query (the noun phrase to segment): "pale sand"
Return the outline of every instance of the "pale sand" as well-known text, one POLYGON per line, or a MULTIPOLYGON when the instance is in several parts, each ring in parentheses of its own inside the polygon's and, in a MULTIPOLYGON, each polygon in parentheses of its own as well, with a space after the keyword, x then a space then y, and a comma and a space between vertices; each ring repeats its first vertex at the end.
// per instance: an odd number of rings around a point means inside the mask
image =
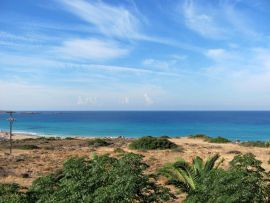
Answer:
MULTIPOLYGON (((17 140, 19 140, 31 138, 36 138, 39 136, 29 134, 19 133, 13 133, 12 135, 12 139, 17 140)), ((10 138, 10 134, 7 132, 0 132, 0 140, 1 138, 4 139, 8 139, 10 138)))

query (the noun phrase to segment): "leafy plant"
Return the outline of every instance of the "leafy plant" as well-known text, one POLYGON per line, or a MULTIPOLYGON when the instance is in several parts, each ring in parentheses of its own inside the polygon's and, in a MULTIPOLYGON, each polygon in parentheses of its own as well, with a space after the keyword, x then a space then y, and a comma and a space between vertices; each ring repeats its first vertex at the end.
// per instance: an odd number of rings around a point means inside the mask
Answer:
POLYGON ((227 143, 231 142, 230 140, 219 136, 217 137, 212 137, 202 134, 194 134, 196 135, 191 135, 188 137, 193 138, 199 138, 211 143, 227 143))
POLYGON ((269 184, 268 175, 261 166, 261 162, 255 159, 255 156, 252 154, 236 155, 230 163, 230 168, 226 171, 222 169, 214 170, 207 174, 202 178, 198 179, 198 184, 195 190, 190 191, 185 201, 189 203, 202 202, 234 203, 243 202, 268 202, 270 193, 269 188, 269 184))
POLYGON ((169 183, 174 184, 178 187, 182 189, 182 191, 189 192, 196 189, 197 185, 197 182, 199 178, 203 178, 206 174, 210 173, 211 171, 219 166, 219 164, 216 165, 217 160, 219 159, 219 155, 217 154, 213 156, 208 158, 205 162, 199 157, 198 156, 194 158, 192 164, 190 164, 186 161, 184 160, 180 160, 174 163, 167 164, 162 168, 160 169, 160 173, 167 177, 169 179, 169 183))
POLYGON ((197 138, 206 140, 210 138, 210 137, 204 134, 196 134, 194 135, 190 135, 189 137, 194 139, 198 139, 197 138))
POLYGON ((131 153, 126 153, 119 159, 107 156, 109 155, 96 156, 91 160, 87 160, 84 158, 71 158, 65 162, 63 170, 48 176, 42 177, 36 180, 31 187, 28 193, 29 199, 33 202, 45 203, 60 202, 71 202, 75 203, 86 202, 96 203, 109 202, 116 203, 121 202, 125 203, 132 202, 163 202, 172 198, 173 196, 167 188, 157 185, 150 175, 146 175, 144 171, 148 166, 142 162, 142 156, 131 153))
POLYGON ((106 139, 98 138, 94 138, 96 139, 89 140, 88 143, 89 146, 94 147, 108 146, 112 144, 106 139))
POLYGON ((3 203, 24 203, 26 202, 26 198, 24 194, 19 191, 20 188, 18 184, 14 184, 15 183, 11 184, 0 184, 0 202, 3 203))
POLYGON ((232 142, 226 138, 220 137, 215 137, 207 139, 208 142, 213 143, 227 143, 232 142))
POLYGON ((177 148, 177 145, 174 143, 170 141, 166 138, 155 137, 147 136, 145 137, 144 137, 134 140, 129 146, 130 149, 145 150, 153 150, 157 149, 161 150, 166 149, 172 149, 177 148))

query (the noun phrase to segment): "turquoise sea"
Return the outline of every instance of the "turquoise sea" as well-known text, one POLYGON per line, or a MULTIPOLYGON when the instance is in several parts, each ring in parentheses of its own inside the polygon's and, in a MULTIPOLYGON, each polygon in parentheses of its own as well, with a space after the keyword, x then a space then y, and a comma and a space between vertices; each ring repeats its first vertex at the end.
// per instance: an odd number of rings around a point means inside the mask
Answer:
MULTIPOLYGON (((270 111, 103 111, 67 112, 45 111, 32 114, 25 112, 17 112, 15 115, 16 121, 14 124, 14 131, 29 133, 40 135, 55 136, 115 136, 138 137, 147 135, 158 136, 166 135, 171 136, 184 136, 192 134, 206 134, 212 136, 222 136, 234 140, 270 140, 270 111)), ((8 130, 7 114, 0 114, 0 130, 8 130)))

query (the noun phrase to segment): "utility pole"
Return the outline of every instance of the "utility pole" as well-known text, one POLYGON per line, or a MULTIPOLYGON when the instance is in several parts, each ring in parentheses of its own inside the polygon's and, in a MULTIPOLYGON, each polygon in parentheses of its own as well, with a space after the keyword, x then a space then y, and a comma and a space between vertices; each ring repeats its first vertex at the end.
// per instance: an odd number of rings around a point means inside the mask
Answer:
POLYGON ((10 144, 10 156, 12 153, 12 130, 13 124, 15 120, 14 116, 13 118, 13 113, 16 113, 12 111, 7 111, 9 112, 5 112, 9 114, 9 118, 7 120, 9 121, 10 125, 10 130, 9 134, 10 134, 9 140, 10 144))

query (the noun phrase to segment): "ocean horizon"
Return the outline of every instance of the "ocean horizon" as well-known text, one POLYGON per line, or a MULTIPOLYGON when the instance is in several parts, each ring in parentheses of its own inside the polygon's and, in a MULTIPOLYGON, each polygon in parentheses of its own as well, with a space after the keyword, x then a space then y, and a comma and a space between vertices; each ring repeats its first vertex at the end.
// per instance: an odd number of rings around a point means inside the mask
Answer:
MULTIPOLYGON (((239 140, 243 141, 250 140, 269 140, 270 136, 270 111, 38 111, 32 112, 20 111, 14 114, 16 120, 13 127, 14 133, 24 133, 43 136, 55 136, 108 137, 115 137, 119 136, 130 137, 155 136, 169 136, 173 137, 180 136, 186 136, 194 134, 204 134, 215 137, 220 136, 233 140, 239 140)), ((0 130, 5 131, 9 131, 9 125, 7 121, 8 114, 0 114, 0 130)))

